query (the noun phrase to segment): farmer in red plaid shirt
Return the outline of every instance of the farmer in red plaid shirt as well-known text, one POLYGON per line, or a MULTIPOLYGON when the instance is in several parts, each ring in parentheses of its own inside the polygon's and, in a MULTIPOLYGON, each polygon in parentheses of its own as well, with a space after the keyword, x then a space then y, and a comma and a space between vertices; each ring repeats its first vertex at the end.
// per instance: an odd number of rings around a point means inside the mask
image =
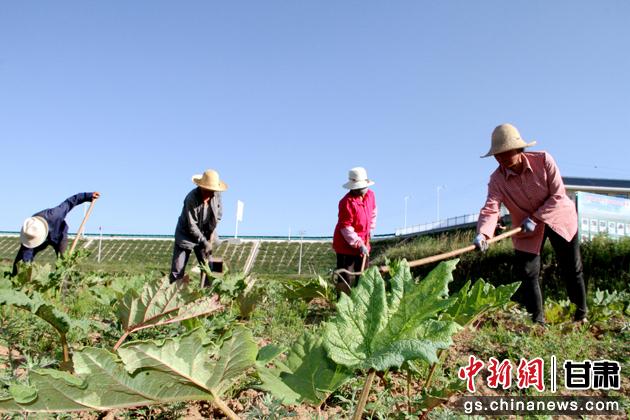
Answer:
POLYGON ((560 173, 552 156, 544 151, 524 152, 525 148, 534 145, 535 141, 527 143, 522 139, 518 130, 510 124, 502 124, 493 130, 490 151, 482 157, 494 156, 500 166, 490 176, 486 202, 481 210, 477 226, 478 233, 473 242, 477 249, 483 252, 488 248, 487 239, 492 238, 499 217, 501 203, 509 210, 514 226, 521 226, 523 230, 512 237, 518 267, 522 274, 522 283, 518 293, 535 323, 545 324, 543 299, 539 282, 540 266, 540 254, 545 241, 548 237, 555 252, 570 301, 577 307, 574 317, 575 322, 585 322, 587 313, 586 294, 577 230, 578 223, 575 205, 567 195, 560 173))

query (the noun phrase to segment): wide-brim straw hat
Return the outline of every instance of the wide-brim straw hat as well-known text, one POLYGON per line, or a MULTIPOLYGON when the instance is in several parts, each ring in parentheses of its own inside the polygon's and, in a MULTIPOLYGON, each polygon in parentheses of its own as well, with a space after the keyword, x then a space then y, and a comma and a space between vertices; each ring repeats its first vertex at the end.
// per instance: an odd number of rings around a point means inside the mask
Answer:
POLYGON ((374 182, 368 178, 366 170, 362 167, 356 167, 349 170, 348 177, 349 181, 343 184, 343 188, 351 190, 365 188, 375 184, 374 182))
POLYGON ((523 140, 517 128, 510 124, 501 124, 494 129, 491 139, 491 147, 487 154, 481 156, 482 158, 505 152, 512 150, 526 148, 535 145, 537 141, 533 141, 528 143, 523 140))
POLYGON ((23 224, 20 234, 20 240, 23 246, 30 248, 35 248, 42 244, 46 239, 48 235, 48 222, 42 217, 38 216, 34 216, 26 219, 23 224))
POLYGON ((220 180, 218 172, 212 169, 208 169, 202 174, 193 175, 192 180, 195 184, 204 189, 214 191, 221 192, 227 190, 228 187, 227 184, 220 180))

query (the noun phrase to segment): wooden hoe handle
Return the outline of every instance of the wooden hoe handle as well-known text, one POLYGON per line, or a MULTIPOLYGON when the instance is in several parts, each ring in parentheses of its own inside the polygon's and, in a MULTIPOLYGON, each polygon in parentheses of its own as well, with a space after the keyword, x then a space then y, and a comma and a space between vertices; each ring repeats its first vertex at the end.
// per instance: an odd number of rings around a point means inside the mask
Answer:
MULTIPOLYGON (((438 261, 450 258, 475 250, 475 245, 470 245, 459 249, 436 255, 408 262, 410 268, 416 267, 438 261)), ((500 241, 522 231, 522 227, 517 227, 487 240, 488 245, 489 244, 500 241)), ((382 273, 389 272, 389 266, 382 266, 378 268, 382 273)))
POLYGON ((95 200, 93 199, 80 226, 78 230, 75 238, 70 249, 69 254, 72 254, 83 231, 85 224, 87 221, 92 211, 93 207, 95 203, 95 200))

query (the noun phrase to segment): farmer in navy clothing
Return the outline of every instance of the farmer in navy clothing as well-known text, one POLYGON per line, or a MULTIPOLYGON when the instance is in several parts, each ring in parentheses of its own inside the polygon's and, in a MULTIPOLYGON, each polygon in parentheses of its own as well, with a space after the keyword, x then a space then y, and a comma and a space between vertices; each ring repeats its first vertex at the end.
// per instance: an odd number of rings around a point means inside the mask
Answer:
POLYGON ((49 245, 53 247, 58 257, 66 250, 68 239, 68 226, 65 220, 66 215, 77 205, 86 202, 98 199, 100 196, 100 192, 86 193, 79 193, 67 199, 56 207, 43 210, 26 219, 23 224, 20 235, 21 246, 18 252, 13 265, 12 276, 16 275, 18 271, 18 263, 21 261, 32 262, 35 256, 49 245))

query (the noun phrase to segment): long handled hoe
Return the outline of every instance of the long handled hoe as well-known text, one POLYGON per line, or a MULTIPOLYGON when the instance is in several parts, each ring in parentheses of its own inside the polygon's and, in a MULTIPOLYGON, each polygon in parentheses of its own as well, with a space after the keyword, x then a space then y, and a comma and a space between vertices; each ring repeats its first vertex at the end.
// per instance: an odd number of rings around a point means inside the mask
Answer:
MULTIPOLYGON (((80 238, 86 223, 93 209, 96 200, 93 199, 91 202, 89 207, 78 230, 75 238, 67 255, 72 255, 75 249, 79 239, 80 238)), ((61 288, 62 298, 65 297, 65 294, 67 286, 67 279, 65 276, 60 287, 61 288)))

